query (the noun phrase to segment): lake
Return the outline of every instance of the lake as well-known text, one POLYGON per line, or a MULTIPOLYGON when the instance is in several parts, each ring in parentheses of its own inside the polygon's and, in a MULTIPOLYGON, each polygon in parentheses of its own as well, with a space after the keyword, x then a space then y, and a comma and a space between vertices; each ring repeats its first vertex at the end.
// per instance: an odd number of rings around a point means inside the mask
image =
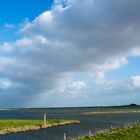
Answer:
POLYGON ((86 112, 111 111, 118 110, 116 111, 122 110, 126 111, 128 109, 114 109, 94 108, 91 107, 87 108, 60 108, 40 109, 26 109, 6 110, 0 110, 0 119, 43 119, 44 112, 45 113, 47 113, 47 119, 67 119, 72 120, 72 119, 76 120, 80 120, 80 124, 70 124, 70 125, 54 127, 40 130, 24 132, 17 133, 5 135, 6 136, 0 136, 0 140, 63 140, 64 133, 66 133, 67 137, 68 140, 69 140, 74 137, 88 135, 89 131, 89 129, 92 133, 96 133, 98 131, 108 129, 110 124, 114 127, 117 127, 125 125, 132 124, 134 120, 135 121, 139 121, 140 119, 140 113, 135 113, 115 114, 108 114, 88 115, 87 115, 82 114, 86 112))

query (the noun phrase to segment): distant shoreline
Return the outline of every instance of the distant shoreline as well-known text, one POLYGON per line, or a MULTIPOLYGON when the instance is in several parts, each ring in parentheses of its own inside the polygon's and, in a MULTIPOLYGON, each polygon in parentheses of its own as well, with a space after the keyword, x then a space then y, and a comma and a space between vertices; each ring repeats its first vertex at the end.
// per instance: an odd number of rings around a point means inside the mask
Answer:
POLYGON ((124 109, 122 108, 127 109, 134 109, 132 108, 136 109, 136 108, 140 109, 140 105, 132 104, 128 105, 121 105, 107 106, 86 106, 72 107, 47 107, 41 108, 37 107, 27 108, 0 108, 0 110, 9 110, 24 109, 64 109, 67 108, 65 109, 74 108, 97 108, 101 109, 99 108, 104 109, 124 109))
POLYGON ((106 111, 96 112, 86 112, 82 114, 87 115, 99 115, 112 114, 121 114, 134 113, 140 113, 140 110, 124 110, 126 111, 123 110, 121 111, 108 111, 104 112, 106 111))

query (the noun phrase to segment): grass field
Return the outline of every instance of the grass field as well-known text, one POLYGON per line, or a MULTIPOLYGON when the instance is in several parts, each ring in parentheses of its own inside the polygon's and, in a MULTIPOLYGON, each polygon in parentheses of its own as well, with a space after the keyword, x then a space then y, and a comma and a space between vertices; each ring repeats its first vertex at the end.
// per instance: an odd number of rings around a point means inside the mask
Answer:
POLYGON ((140 123, 136 124, 130 126, 127 126, 120 128, 113 129, 111 132, 108 131, 97 134, 94 136, 87 136, 83 138, 77 138, 77 140, 140 140, 140 123))
POLYGON ((120 114, 133 113, 140 113, 140 110, 120 110, 116 111, 109 111, 103 112, 105 111, 99 112, 86 112, 83 114, 88 115, 97 115, 101 114, 99 115, 104 114, 120 114))
POLYGON ((75 120, 49 120, 46 122, 46 126, 44 127, 43 122, 43 120, 0 120, 0 135, 6 134, 9 133, 18 132, 32 130, 38 130, 36 129, 46 128, 54 126, 63 125, 75 123, 79 123, 79 121, 75 120))
POLYGON ((6 110, 14 110, 10 108, 0 108, 0 111, 3 110, 1 111, 6 110))

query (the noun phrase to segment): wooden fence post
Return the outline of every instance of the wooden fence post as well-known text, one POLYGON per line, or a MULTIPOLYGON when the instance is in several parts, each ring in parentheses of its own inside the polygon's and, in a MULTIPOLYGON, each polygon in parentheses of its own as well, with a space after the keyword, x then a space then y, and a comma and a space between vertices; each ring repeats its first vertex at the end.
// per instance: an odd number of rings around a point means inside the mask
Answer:
POLYGON ((68 139, 66 137, 66 133, 64 133, 64 140, 68 139))
POLYGON ((133 121, 133 125, 137 124, 135 123, 137 122, 133 121))
POLYGON ((91 136, 91 131, 89 129, 89 136, 91 136))
POLYGON ((44 115, 44 129, 46 126, 46 112, 44 115))
POLYGON ((109 124, 110 133, 112 130, 113 129, 111 124, 109 124))

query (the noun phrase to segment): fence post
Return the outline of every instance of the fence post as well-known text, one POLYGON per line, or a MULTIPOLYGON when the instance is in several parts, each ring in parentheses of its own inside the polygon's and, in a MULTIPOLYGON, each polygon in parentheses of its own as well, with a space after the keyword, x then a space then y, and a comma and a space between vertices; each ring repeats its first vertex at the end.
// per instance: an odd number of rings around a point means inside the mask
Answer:
POLYGON ((44 115, 44 129, 46 126, 46 112, 44 115))
POLYGON ((89 136, 91 136, 91 131, 89 129, 89 136))
POLYGON ((125 124, 123 124, 123 128, 125 129, 125 124))
POLYGON ((133 121, 133 125, 137 124, 135 123, 137 122, 133 121))
POLYGON ((109 124, 110 133, 112 130, 112 126, 113 125, 109 124))
POLYGON ((64 140, 68 139, 66 137, 66 133, 64 133, 64 140))

